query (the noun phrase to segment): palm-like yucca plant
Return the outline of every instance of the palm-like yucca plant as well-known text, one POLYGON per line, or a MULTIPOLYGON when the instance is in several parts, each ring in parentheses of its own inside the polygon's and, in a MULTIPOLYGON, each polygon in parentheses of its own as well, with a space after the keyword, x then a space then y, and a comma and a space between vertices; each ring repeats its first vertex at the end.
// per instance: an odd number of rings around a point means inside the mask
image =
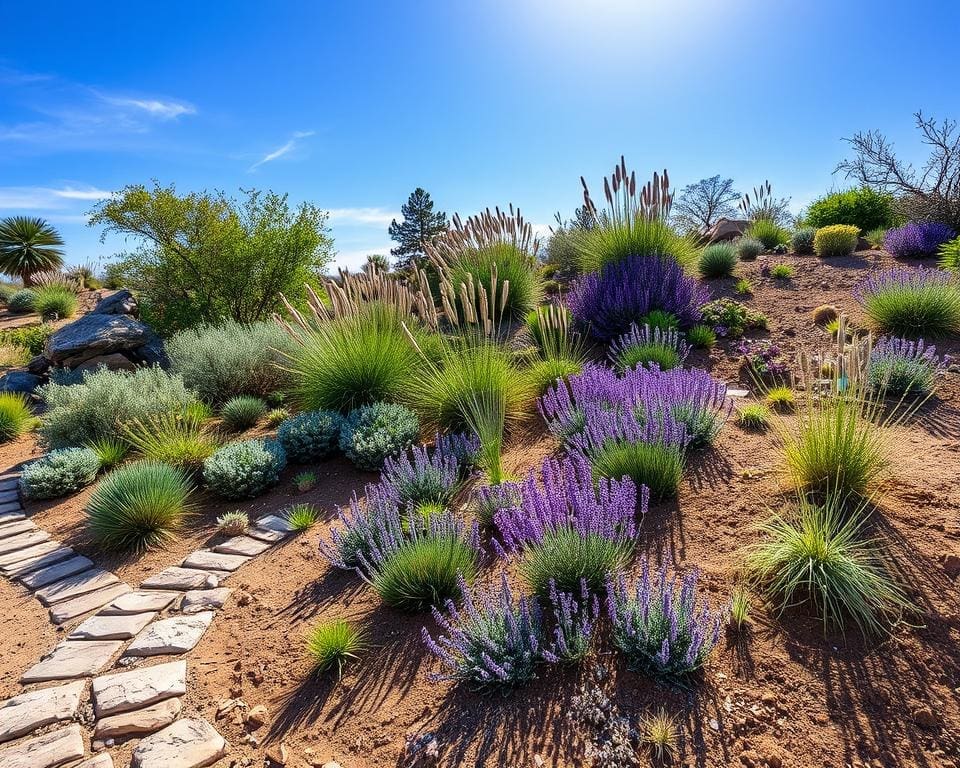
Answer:
POLYGON ((31 285, 31 278, 35 273, 59 269, 63 264, 63 249, 64 241, 56 229, 43 219, 34 217, 16 216, 0 220, 0 271, 6 274, 19 277, 23 280, 25 286, 31 285))

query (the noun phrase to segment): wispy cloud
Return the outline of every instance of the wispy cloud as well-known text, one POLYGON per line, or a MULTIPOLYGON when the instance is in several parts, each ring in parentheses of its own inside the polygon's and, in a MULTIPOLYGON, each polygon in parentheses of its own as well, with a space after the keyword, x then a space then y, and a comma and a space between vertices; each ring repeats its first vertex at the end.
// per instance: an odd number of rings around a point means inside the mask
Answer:
POLYGON ((315 131, 300 131, 292 134, 291 138, 284 144, 276 149, 268 153, 248 168, 248 172, 253 172, 263 165, 274 161, 289 154, 295 150, 299 144, 301 140, 313 136, 315 131))
POLYGON ((401 218, 400 212, 377 207, 347 207, 343 208, 334 208, 328 210, 330 222, 336 224, 376 225, 385 227, 389 226, 392 220, 401 218))
POLYGON ((142 111, 161 120, 171 120, 184 115, 196 114, 196 108, 188 103, 169 100, 128 98, 98 94, 107 103, 122 108, 129 108, 142 111))
POLYGON ((110 197, 111 192, 93 187, 64 186, 60 188, 44 187, 0 187, 0 210, 21 210, 52 211, 68 209, 75 205, 75 201, 96 201, 110 197))

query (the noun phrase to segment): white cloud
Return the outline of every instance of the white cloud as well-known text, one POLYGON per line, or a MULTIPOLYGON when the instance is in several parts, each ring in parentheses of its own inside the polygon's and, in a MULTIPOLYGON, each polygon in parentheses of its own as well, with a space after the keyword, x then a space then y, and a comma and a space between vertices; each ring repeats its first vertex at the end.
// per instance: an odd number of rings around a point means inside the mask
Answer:
POLYGON ((337 267, 348 269, 354 272, 358 271, 365 263, 368 255, 375 254, 380 254, 385 255, 392 259, 389 255, 390 249, 396 245, 395 243, 388 243, 362 248, 352 248, 348 250, 338 251, 330 271, 334 273, 337 267))
POLYGON ((328 210, 330 222, 336 224, 345 224, 376 225, 386 227, 395 219, 401 219, 400 212, 377 207, 347 207, 343 208, 333 208, 328 210))
POLYGON ((0 210, 35 210, 39 211, 54 210, 61 210, 71 207, 71 201, 95 201, 107 198, 112 193, 93 187, 83 187, 65 186, 61 188, 37 187, 0 187, 0 210))
POLYGON ((189 104, 173 101, 166 101, 158 99, 148 99, 126 98, 101 95, 102 99, 108 103, 123 108, 133 108, 147 113, 162 120, 174 119, 182 115, 196 114, 196 108, 189 104))
POLYGON ((248 172, 252 172, 264 164, 269 163, 282 157, 293 151, 298 145, 300 140, 314 135, 315 131, 299 131, 293 133, 291 138, 284 144, 280 147, 268 153, 248 168, 248 172))

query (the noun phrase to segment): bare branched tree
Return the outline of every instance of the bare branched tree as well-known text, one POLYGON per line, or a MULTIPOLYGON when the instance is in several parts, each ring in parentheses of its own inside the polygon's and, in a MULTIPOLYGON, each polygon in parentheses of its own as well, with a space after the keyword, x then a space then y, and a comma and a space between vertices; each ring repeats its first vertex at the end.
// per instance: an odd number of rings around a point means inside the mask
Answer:
POLYGON ((686 232, 705 231, 723 217, 733 217, 736 213, 735 203, 740 199, 740 193, 733 189, 733 179, 723 179, 718 175, 683 187, 673 207, 673 221, 679 229, 686 232))
POLYGON ((910 219, 940 221, 960 231, 960 134, 957 130, 957 120, 944 119, 941 123, 918 112, 914 116, 924 144, 930 147, 930 155, 920 170, 896 156, 893 143, 878 131, 859 132, 847 140, 853 148, 856 157, 841 162, 836 169, 861 184, 894 195, 898 212, 910 219))

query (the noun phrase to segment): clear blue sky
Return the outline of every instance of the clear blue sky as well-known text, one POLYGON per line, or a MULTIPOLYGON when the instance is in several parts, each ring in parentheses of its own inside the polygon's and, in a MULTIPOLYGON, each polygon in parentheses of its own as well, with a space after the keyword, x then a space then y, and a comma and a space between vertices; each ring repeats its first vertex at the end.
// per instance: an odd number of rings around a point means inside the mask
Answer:
POLYGON ((829 189, 845 185, 831 173, 846 151, 842 138, 862 129, 881 128, 909 158, 923 157, 911 124, 914 110, 960 119, 960 58, 956 53, 960 6, 956 1, 899 3, 880 0, 441 0, 434 2, 220 2, 106 3, 5 3, 0 68, 0 214, 41 214, 63 230, 72 264, 111 255, 125 246, 114 238, 103 245, 82 216, 99 196, 128 184, 158 179, 184 190, 269 187, 328 208, 341 264, 358 265, 366 253, 387 251, 386 227, 414 186, 426 187, 443 210, 468 214, 487 206, 512 202, 545 229, 557 209, 567 214, 580 202, 580 174, 596 185, 623 152, 642 176, 667 166, 676 187, 718 173, 733 177, 742 191, 769 178, 778 194, 792 197, 795 210, 829 189))

